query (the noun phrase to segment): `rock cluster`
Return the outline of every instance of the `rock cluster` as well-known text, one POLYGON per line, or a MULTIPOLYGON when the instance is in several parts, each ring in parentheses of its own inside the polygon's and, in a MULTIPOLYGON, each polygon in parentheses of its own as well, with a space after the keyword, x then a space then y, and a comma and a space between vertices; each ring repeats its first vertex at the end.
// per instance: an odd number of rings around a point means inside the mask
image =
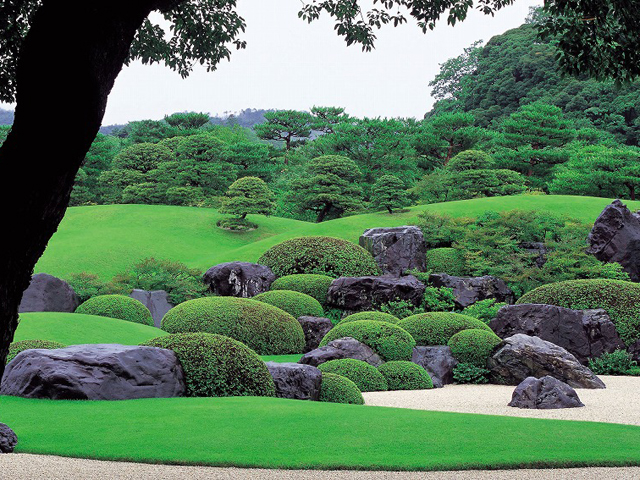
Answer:
POLYGON ((327 305, 350 311, 362 311, 371 310, 378 306, 392 301, 403 300, 417 306, 421 303, 425 289, 425 285, 412 275, 397 277, 389 275, 382 276, 342 277, 333 281, 329 287, 327 301, 327 305))
POLYGON ((514 302, 514 294, 504 281, 494 276, 470 277, 460 277, 443 274, 430 274, 428 282, 435 287, 443 287, 452 288, 456 306, 459 310, 465 308, 479 301, 494 297, 498 302, 503 302, 510 304, 514 302))
POLYGON ((305 336, 305 347, 303 353, 309 352, 317 348, 324 337, 333 327, 333 325, 330 319, 322 317, 302 316, 297 319, 301 326, 305 336))
POLYGON ((308 365, 317 366, 328 361, 338 359, 350 358, 364 361, 376 367, 384 363, 380 356, 376 353, 368 346, 351 337, 346 337, 331 341, 325 346, 318 348, 307 353, 300 359, 299 363, 308 365))
POLYGON ((580 400, 575 390, 565 383, 551 376, 545 376, 541 378, 528 377, 519 384, 513 393, 511 402, 507 405, 513 407, 531 409, 553 409, 583 407, 584 405, 580 400))
POLYGON ((414 347, 411 361, 423 367, 430 375, 434 387, 439 388, 445 385, 453 383, 453 370, 458 362, 451 353, 450 347, 446 346, 418 346, 414 347))
POLYGON ((368 229, 359 237, 359 245, 370 252, 383 273, 399 276, 408 270, 416 269, 424 272, 426 265, 426 250, 422 232, 418 226, 402 226, 387 228, 374 228, 368 229))
POLYGON ((19 313, 32 312, 74 312, 80 303, 78 297, 70 285, 65 281, 51 275, 44 273, 40 273, 33 276, 29 286, 24 292, 19 308, 19 313))
POLYGON ((14 449, 18 442, 15 432, 5 424, 0 423, 0 453, 13 453, 14 449))
POLYGON ((274 381, 276 389, 276 396, 282 398, 317 401, 319 397, 322 378, 322 372, 314 366, 296 363, 285 363, 267 362, 266 365, 274 381))
POLYGON ((174 306, 169 300, 167 292, 163 290, 150 291, 138 289, 134 289, 130 295, 130 297, 139 301, 145 305, 149 310, 153 319, 155 327, 160 328, 162 319, 167 312, 174 306))
POLYGON ((267 291, 275 280, 276 276, 269 267, 255 263, 241 262, 228 262, 212 266, 204 275, 203 280, 209 287, 211 292, 217 295, 224 296, 231 296, 249 298, 267 291))

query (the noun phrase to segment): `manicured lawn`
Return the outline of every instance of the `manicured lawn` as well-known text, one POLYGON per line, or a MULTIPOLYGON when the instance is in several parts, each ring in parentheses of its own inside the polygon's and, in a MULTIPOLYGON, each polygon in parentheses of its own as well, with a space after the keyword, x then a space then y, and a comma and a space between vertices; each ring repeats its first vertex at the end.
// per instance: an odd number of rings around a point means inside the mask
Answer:
POLYGON ((31 400, 0 396, 0 420, 10 425, 19 435, 18 452, 146 462, 280 468, 337 468, 393 470, 465 469, 474 468, 516 468, 536 466, 640 465, 640 427, 599 423, 559 421, 369 407, 253 397, 161 399, 104 402, 31 400))

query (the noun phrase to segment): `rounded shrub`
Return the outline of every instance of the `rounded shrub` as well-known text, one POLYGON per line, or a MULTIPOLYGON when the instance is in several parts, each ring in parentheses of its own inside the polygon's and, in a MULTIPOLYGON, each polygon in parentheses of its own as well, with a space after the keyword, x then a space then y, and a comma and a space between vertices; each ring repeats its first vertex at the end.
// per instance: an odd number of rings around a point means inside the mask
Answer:
POLYGON ((383 364, 378 367, 379 372, 384 376, 387 381, 389 390, 417 390, 434 388, 431 378, 426 370, 422 367, 410 361, 391 361, 383 364))
POLYGON ((290 314, 296 319, 302 316, 322 317, 324 313, 322 305, 317 300, 310 296, 300 292, 285 290, 275 290, 262 293, 253 297, 254 300, 266 303, 279 308, 290 314))
POLYGON ((261 355, 272 355, 301 353, 304 349, 305 339, 302 328, 297 320, 285 311, 266 303, 251 299, 231 297, 206 297, 187 301, 169 310, 162 320, 161 328, 170 333, 189 333, 204 332, 228 336, 245 344, 261 355))
POLYGON ((333 373, 343 376, 354 382, 361 392, 384 391, 388 390, 387 382, 377 368, 363 361, 349 358, 341 359, 331 360, 322 364, 317 367, 324 373, 333 373))
POLYGON ((226 336, 206 333, 184 333, 159 337, 145 342, 140 345, 169 349, 175 352, 183 368, 187 386, 187 395, 197 397, 252 396, 275 396, 275 385, 264 361, 252 350, 244 344, 226 336))
POLYGON ((438 273, 445 273, 456 276, 465 275, 467 271, 464 258, 462 252, 454 248, 448 247, 442 247, 429 250, 426 253, 426 269, 431 272, 438 273))
POLYGON ((323 373, 322 377, 319 400, 323 402, 341 403, 363 405, 364 399, 361 392, 358 388, 355 383, 347 378, 337 374, 329 373, 323 373))
POLYGON ((522 296, 516 303, 548 304, 573 309, 590 309, 601 308, 605 310, 615 325, 618 332, 623 341, 628 345, 640 338, 640 284, 620 280, 598 279, 588 279, 584 280, 571 280, 543 285, 522 296))
POLYGON ((449 312, 428 312, 407 317, 399 321, 397 325, 410 333, 418 346, 426 346, 447 345, 451 337, 462 330, 473 329, 478 329, 491 332, 491 329, 481 321, 472 317, 460 314, 449 312))
POLYGON ((283 242, 272 247, 261 256, 258 262, 271 268, 275 275, 279 277, 295 274, 317 274, 335 277, 376 275, 380 273, 377 265, 372 256, 363 248, 348 241, 331 237, 317 236, 294 238, 283 242))
POLYGON ((294 274, 284 276, 277 279, 271 284, 271 290, 289 290, 303 293, 312 297, 322 304, 325 304, 327 300, 328 290, 331 284, 334 279, 326 275, 312 274, 294 274))
POLYGON ((448 344, 454 357, 460 362, 471 364, 482 368, 486 367, 487 361, 490 356, 497 345, 501 343, 501 339, 494 333, 486 330, 470 329, 460 331, 451 337, 448 344))
POLYGON ((53 341, 33 339, 34 340, 24 340, 12 343, 9 348, 9 350, 6 361, 7 364, 23 351, 31 349, 54 349, 65 348, 66 345, 53 341))
POLYGON ((396 324, 399 320, 398 317, 388 313, 376 311, 364 311, 362 312, 354 313, 342 319, 339 323, 346 323, 363 320, 372 321, 384 322, 396 324))
POLYGON ((327 333, 320 343, 320 347, 327 345, 330 341, 346 337, 351 337, 367 345, 379 355, 384 361, 397 360, 407 360, 411 358, 413 349, 416 343, 409 333, 396 325, 385 322, 365 320, 360 320, 352 322, 341 323, 336 326, 327 333))
POLYGON ((151 314, 148 308, 139 301, 127 296, 126 295, 102 295, 91 298, 83 303, 76 309, 75 313, 94 315, 119 319, 141 324, 153 326, 154 324, 151 314))

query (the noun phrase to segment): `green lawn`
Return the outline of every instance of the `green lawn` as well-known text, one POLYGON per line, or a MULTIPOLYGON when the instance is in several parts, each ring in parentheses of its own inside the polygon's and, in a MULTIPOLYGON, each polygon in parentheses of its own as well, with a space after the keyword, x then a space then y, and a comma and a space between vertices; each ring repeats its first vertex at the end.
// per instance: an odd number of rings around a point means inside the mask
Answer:
POLYGON ((640 427, 599 423, 559 421, 383 408, 252 397, 159 399, 108 402, 31 400, 12 397, 0 397, 0 421, 10 424, 19 436, 18 452, 146 462, 278 468, 409 470, 590 466, 640 465, 640 427))

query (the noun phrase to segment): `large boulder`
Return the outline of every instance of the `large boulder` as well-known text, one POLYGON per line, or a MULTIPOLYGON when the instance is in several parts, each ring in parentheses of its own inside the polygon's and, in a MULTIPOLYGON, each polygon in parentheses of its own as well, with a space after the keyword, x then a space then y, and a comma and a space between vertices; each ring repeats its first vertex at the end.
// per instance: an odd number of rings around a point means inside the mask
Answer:
POLYGON ((384 363, 380 356, 368 346, 351 337, 344 337, 330 342, 325 346, 311 351, 302 356, 298 363, 308 365, 317 366, 328 361, 338 359, 350 358, 364 361, 376 367, 384 363))
POLYGON ((324 337, 333 327, 333 324, 330 319, 322 317, 302 316, 297 319, 301 326, 305 336, 305 346, 303 353, 309 352, 317 348, 324 337))
POLYGON ((18 442, 18 438, 11 428, 9 428, 6 424, 0 423, 0 453, 12 453, 14 449, 18 442))
POLYGON ((151 347, 129 346, 114 344, 76 345, 56 350, 36 349, 26 350, 18 354, 7 366, 2 379, 0 394, 32 398, 92 400, 122 400, 126 399, 178 397, 186 395, 186 386, 183 370, 174 352, 170 350, 151 347))
POLYGON ((360 236, 359 241, 360 246, 369 251, 381 269, 383 274, 401 275, 407 270, 417 269, 424 272, 426 265, 426 249, 422 232, 417 226, 386 227, 368 229, 360 236))
POLYGON ((167 312, 175 306, 169 301, 169 298, 167 292, 163 290, 150 291, 138 289, 134 289, 130 295, 130 297, 139 301, 145 305, 149 310, 153 319, 155 327, 160 328, 162 319, 167 312))
POLYGON ((282 398, 317 401, 319 397, 322 378, 322 372, 314 366, 296 363, 287 363, 267 362, 266 365, 274 381, 276 389, 276 396, 282 398))
POLYGON ((504 338, 520 333, 531 336, 535 336, 564 348, 576 357, 581 363, 586 364, 590 358, 598 357, 605 353, 610 353, 617 349, 624 349, 625 345, 620 338, 612 321, 603 309, 581 310, 574 310, 557 306, 538 304, 520 304, 505 306, 499 310, 495 318, 490 321, 489 325, 499 337, 504 338))
POLYGON ((29 286, 24 292, 19 308, 19 313, 32 312, 74 312, 80 303, 78 297, 70 285, 65 281, 51 275, 44 273, 40 273, 33 276, 29 286))
POLYGON ((513 407, 531 409, 553 409, 583 407, 584 405, 580 400, 575 390, 565 383, 551 376, 546 376, 541 378, 529 377, 524 380, 518 385, 513 393, 511 402, 507 405, 513 407))
POLYGON ((430 274, 428 282, 435 287, 443 287, 452 288, 455 299, 455 304, 458 309, 463 309, 479 301, 490 298, 494 298, 499 302, 504 302, 510 304, 514 302, 515 298, 513 293, 503 280, 493 276, 471 277, 459 277, 446 274, 430 274))
POLYGON ((605 262, 616 262, 620 264, 634 282, 640 281, 640 215, 633 213, 619 200, 615 200, 603 210, 596 220, 588 238, 589 247, 588 252, 593 254, 598 259, 605 262))
POLYGON ((488 360, 487 365, 491 373, 492 380, 497 383, 511 385, 517 385, 529 376, 540 378, 548 375, 558 379, 575 388, 588 388, 592 389, 605 388, 605 384, 592 372, 565 349, 545 340, 523 334, 517 334, 503 340, 495 352, 488 360))
POLYGON ((389 275, 383 276, 342 277, 333 281, 329 287, 327 301, 327 305, 350 311, 362 311, 371 310, 380 305, 392 301, 403 300, 418 306, 422 300, 426 286, 412 275, 397 277, 389 275))
POLYGON ((209 287, 211 292, 217 295, 249 298, 264 292, 268 291, 276 276, 269 267, 255 263, 243 262, 228 262, 212 266, 204 275, 203 280, 209 287))
POLYGON ((411 361, 423 367, 430 375, 434 387, 439 388, 445 385, 453 383, 453 370, 458 362, 452 354, 450 347, 446 346, 418 346, 414 347, 411 361))

